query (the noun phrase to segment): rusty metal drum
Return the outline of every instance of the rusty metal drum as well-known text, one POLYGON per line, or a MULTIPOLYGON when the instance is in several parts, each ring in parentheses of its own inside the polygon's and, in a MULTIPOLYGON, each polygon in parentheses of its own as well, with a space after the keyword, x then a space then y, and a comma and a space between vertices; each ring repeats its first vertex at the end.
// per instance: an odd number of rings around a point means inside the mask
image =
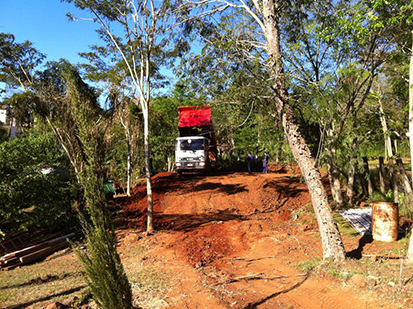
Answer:
POLYGON ((396 241, 398 237, 398 229, 399 209, 397 203, 385 202, 373 202, 372 205, 372 233, 373 239, 381 241, 388 242, 396 241))

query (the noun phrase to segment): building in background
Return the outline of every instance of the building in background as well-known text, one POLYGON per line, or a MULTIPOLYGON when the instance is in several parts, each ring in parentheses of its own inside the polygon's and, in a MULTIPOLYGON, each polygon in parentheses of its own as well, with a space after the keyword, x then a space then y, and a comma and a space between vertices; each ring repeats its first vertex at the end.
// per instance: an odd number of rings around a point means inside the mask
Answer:
POLYGON ((2 105, 4 106, 0 106, 0 124, 8 130, 8 134, 9 138, 12 138, 19 137, 21 133, 21 129, 17 126, 16 120, 12 117, 8 116, 10 115, 10 107, 8 106, 2 105))

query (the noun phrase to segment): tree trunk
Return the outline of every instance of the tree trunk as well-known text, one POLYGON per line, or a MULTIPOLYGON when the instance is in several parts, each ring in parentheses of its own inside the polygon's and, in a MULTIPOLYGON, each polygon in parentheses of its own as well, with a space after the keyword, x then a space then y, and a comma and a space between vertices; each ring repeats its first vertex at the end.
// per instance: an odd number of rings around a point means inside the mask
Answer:
POLYGON ((413 201, 413 197, 412 199, 413 193, 412 186, 410 180, 407 175, 405 169, 403 162, 401 158, 397 158, 396 160, 401 178, 401 181, 403 185, 406 195, 409 199, 411 201, 413 201))
POLYGON ((326 162, 327 167, 328 171, 328 175, 331 189, 332 196, 337 208, 341 208, 344 204, 341 189, 341 185, 339 177, 340 176, 339 171, 336 165, 332 162, 331 158, 328 158, 326 162))
POLYGON ((354 194, 354 189, 355 177, 357 172, 358 166, 358 162, 357 164, 356 158, 353 157, 350 161, 349 171, 348 175, 347 190, 346 192, 350 206, 353 202, 354 194))
POLYGON ((167 172, 172 172, 173 170, 173 162, 172 157, 168 155, 167 158, 167 172))
POLYGON ((373 189, 373 184, 371 180, 369 169, 368 159, 367 157, 363 157, 364 164, 363 167, 363 177, 365 180, 367 184, 367 189, 368 195, 370 198, 373 194, 374 188, 373 189))
POLYGON ((399 189, 398 185, 397 176, 394 168, 393 159, 390 158, 388 163, 390 175, 391 175, 391 183, 393 191, 394 198, 394 202, 397 203, 399 203, 399 189))
MULTIPOLYGON (((413 157, 413 45, 412 48, 410 52, 410 57, 409 78, 409 134, 410 148, 411 160, 413 157)), ((413 164, 411 164, 412 178, 412 182, 413 180, 413 164)), ((413 36, 413 30, 412 32, 412 38, 413 36)))
MULTIPOLYGON (((409 78, 409 131, 410 149, 412 164, 411 163, 412 177, 412 182, 413 180, 413 43, 412 46, 410 53, 410 57, 409 78)), ((409 244, 408 253, 407 251, 406 259, 409 263, 413 263, 413 232, 410 237, 409 244)), ((413 36, 413 29, 412 31, 412 38, 413 36)))
POLYGON ((393 155, 391 139, 388 133, 388 127, 384 112, 384 109, 382 104, 380 87, 379 89, 379 97, 378 101, 379 105, 379 114, 384 136, 385 150, 385 158, 389 158, 393 157, 393 155))
POLYGON ((147 232, 152 233, 154 229, 153 206, 152 184, 151 179, 151 163, 150 156, 149 133, 149 117, 146 113, 148 113, 148 110, 146 110, 144 114, 144 143, 145 163, 145 170, 147 186, 147 201, 148 205, 147 210, 147 232))
POLYGON ((384 163, 384 159, 383 157, 379 157, 379 174, 380 190, 383 195, 387 194, 386 185, 385 178, 386 180, 385 174, 384 163))
POLYGON ((278 16, 280 8, 276 0, 263 0, 263 15, 268 56, 268 64, 275 94, 275 102, 279 118, 282 124, 295 159, 299 166, 307 184, 318 223, 320 232, 324 258, 331 258, 335 260, 342 260, 346 257, 341 237, 331 209, 328 203, 327 195, 321 180, 321 174, 315 165, 315 161, 312 157, 305 141, 299 129, 292 107, 289 103, 289 96, 284 84, 283 65, 280 46, 279 16, 278 16))
POLYGON ((131 196, 132 178, 132 173, 131 154, 131 145, 129 139, 127 142, 128 151, 127 162, 127 196, 131 196))

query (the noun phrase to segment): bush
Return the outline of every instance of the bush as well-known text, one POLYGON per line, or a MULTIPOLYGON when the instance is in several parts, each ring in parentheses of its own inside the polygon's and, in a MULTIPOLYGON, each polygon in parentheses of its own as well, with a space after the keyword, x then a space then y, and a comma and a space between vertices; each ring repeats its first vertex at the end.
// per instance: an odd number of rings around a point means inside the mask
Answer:
POLYGON ((75 215, 71 208, 71 200, 77 189, 66 180, 56 175, 41 173, 44 168, 55 168, 62 165, 64 154, 56 145, 52 137, 46 133, 42 133, 6 141, 0 144, 0 214, 2 231, 6 234, 16 231, 43 228, 50 230, 64 226, 73 226, 75 215))

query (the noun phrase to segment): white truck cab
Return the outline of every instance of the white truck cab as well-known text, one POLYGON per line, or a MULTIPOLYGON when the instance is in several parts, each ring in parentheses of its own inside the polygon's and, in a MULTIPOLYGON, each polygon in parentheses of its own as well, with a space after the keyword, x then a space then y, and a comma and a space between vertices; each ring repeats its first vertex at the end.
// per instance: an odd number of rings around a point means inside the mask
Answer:
POLYGON ((200 136, 189 136, 187 137, 180 137, 176 139, 175 158, 175 166, 178 173, 194 171, 209 170, 210 168, 210 161, 208 156, 210 145, 210 140, 204 137, 200 136))

